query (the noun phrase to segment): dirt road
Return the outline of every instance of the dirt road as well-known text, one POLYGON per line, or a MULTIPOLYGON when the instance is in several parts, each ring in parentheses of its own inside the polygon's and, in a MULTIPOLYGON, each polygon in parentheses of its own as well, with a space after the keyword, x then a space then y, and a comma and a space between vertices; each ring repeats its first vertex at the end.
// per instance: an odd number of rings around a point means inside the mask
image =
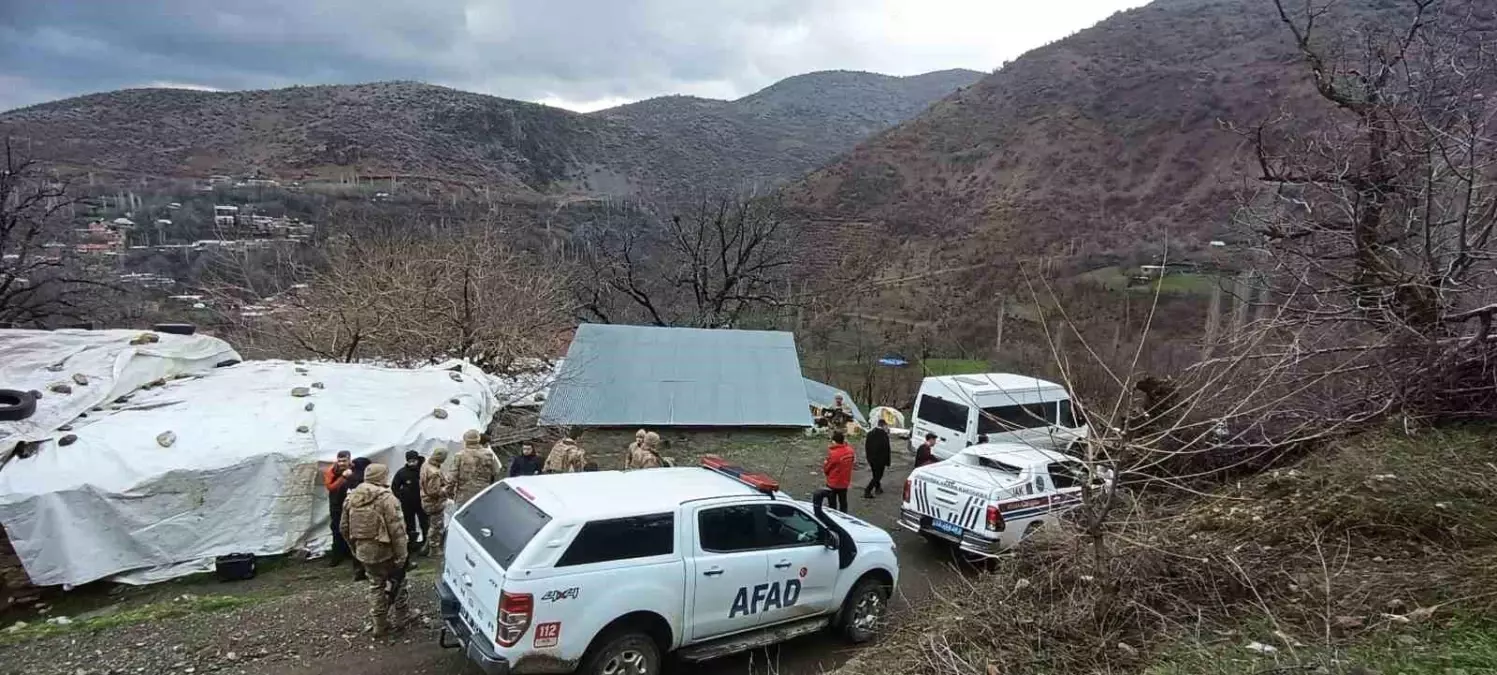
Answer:
MULTIPOLYGON (((431 619, 426 627, 410 629, 392 641, 375 643, 365 632, 364 584, 351 581, 347 567, 328 568, 319 561, 282 563, 249 582, 223 584, 201 579, 64 599, 47 614, 27 618, 32 628, 49 616, 69 615, 70 626, 52 626, 59 634, 41 637, 0 631, 0 674, 125 675, 136 673, 243 673, 247 675, 343 674, 354 675, 409 675, 468 672, 461 654, 438 647, 433 586, 439 559, 424 560, 411 577, 413 607, 431 619)), ((852 512, 895 534, 902 574, 895 604, 896 613, 917 611, 938 589, 962 573, 951 555, 896 527, 899 493, 909 462, 896 452, 896 466, 884 480, 888 493, 872 501, 853 497, 852 512)), ((835 668, 855 653, 832 636, 812 636, 754 653, 725 658, 690 668, 691 673, 744 675, 750 673, 812 674, 835 668)), ((809 493, 820 481, 819 467, 824 440, 811 439, 787 445, 781 440, 742 442, 676 449, 684 460, 709 450, 779 474, 787 491, 798 497, 809 493)), ((599 458, 605 468, 614 459, 599 458)))

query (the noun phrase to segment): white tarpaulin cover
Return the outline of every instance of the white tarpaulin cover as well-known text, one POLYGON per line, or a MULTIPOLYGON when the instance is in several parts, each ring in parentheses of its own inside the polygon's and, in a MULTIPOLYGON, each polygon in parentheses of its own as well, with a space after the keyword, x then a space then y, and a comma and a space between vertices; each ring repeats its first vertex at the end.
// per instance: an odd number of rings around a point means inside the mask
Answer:
POLYGON ((438 447, 459 448, 464 430, 483 428, 496 410, 496 399, 485 373, 461 361, 415 370, 344 364, 250 361, 138 392, 127 402, 72 422, 77 441, 66 447, 46 441, 32 457, 15 457, 0 470, 0 518, 32 581, 38 585, 79 584, 111 576, 133 582, 154 582, 196 571, 216 556, 234 553, 279 554, 295 550, 323 550, 330 542, 327 496, 319 475, 341 449, 397 469, 412 448, 425 456, 438 447), (157 441, 167 431, 176 437, 168 448, 157 441), (308 397, 292 396, 295 387, 308 387, 308 397), (446 411, 445 419, 433 414, 438 407, 446 411))
POLYGON ((154 332, 160 342, 133 346, 129 343, 144 331, 122 330, 89 331, 85 330, 0 330, 0 388, 42 392, 35 414, 23 421, 0 422, 0 461, 17 442, 48 439, 59 426, 72 422, 79 414, 125 395, 155 380, 211 370, 220 363, 241 358, 224 340, 204 335, 184 336, 154 332), (55 384, 67 385, 72 391, 68 394, 55 393, 49 388, 55 384), (73 376, 82 375, 88 383, 80 386, 73 376))

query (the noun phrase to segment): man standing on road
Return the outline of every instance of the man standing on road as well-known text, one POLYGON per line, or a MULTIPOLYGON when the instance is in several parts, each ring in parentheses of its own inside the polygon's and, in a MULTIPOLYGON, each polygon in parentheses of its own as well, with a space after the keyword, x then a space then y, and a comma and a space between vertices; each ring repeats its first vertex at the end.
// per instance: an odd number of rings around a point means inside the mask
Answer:
POLYGON ((522 447, 521 454, 513 458, 509 467, 508 477, 537 475, 541 473, 542 463, 531 443, 525 443, 522 447))
POLYGON ((340 527, 343 507, 348 493, 347 481, 352 476, 351 453, 345 449, 337 453, 335 463, 326 470, 323 477, 328 496, 331 528, 333 537, 332 551, 329 555, 329 566, 337 566, 346 558, 351 556, 349 545, 343 536, 340 527))
POLYGON ((497 458, 490 449, 481 445, 481 435, 476 430, 470 430, 464 433, 464 447, 453 459, 452 492, 455 503, 460 507, 488 486, 500 479, 501 468, 497 458))
POLYGON ((340 526, 346 539, 350 542, 356 559, 364 566, 368 577, 370 609, 374 637, 382 638, 393 629, 402 629, 407 619, 407 596, 404 583, 404 575, 408 558, 408 537, 400 512, 399 500, 385 485, 389 470, 382 464, 374 463, 367 467, 364 481, 349 494, 340 526))
POLYGON ((937 441, 937 436, 933 433, 927 433, 923 444, 917 448, 914 465, 917 468, 937 461, 934 455, 934 447, 937 441))
POLYGON ((891 461, 890 437, 887 428, 887 422, 881 417, 877 422, 875 427, 868 435, 865 441, 865 457, 873 476, 864 491, 864 499, 870 499, 884 492, 881 482, 885 470, 891 461))
POLYGON ((845 442, 845 434, 841 431, 833 431, 831 438, 832 442, 823 466, 827 486, 831 491, 830 507, 843 512, 848 513, 847 492, 851 484, 855 454, 853 448, 845 442))
POLYGON ((409 548, 413 553, 429 543, 424 536, 428 529, 428 517, 422 506, 420 479, 424 460, 417 450, 408 450, 405 456, 406 463, 396 474, 391 483, 391 490, 399 501, 409 541, 409 548), (419 535, 421 542, 417 541, 419 535))
POLYGON ((432 453, 431 458, 420 467, 419 484, 421 500, 420 507, 426 515, 429 527, 424 536, 426 555, 441 554, 444 540, 445 527, 444 512, 449 495, 446 489, 446 481, 442 473, 442 467, 447 457, 447 449, 438 447, 432 453))

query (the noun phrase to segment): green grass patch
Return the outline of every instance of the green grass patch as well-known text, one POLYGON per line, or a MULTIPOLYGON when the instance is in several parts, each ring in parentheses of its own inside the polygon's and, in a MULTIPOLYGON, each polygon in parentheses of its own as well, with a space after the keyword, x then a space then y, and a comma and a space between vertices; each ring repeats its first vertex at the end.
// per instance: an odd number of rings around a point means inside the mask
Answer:
POLYGON ((986 360, 972 359, 936 358, 923 360, 920 364, 928 376, 938 376, 972 374, 980 374, 990 372, 990 365, 986 360))
POLYGON ((1117 265, 1093 270, 1080 274, 1077 278, 1091 282, 1113 291, 1137 293, 1155 293, 1181 295, 1210 295, 1220 283, 1219 277, 1212 274, 1186 273, 1173 273, 1146 283, 1130 285, 1130 278, 1141 273, 1138 269, 1125 269, 1117 265))
POLYGON ((267 597, 254 595, 238 596, 219 595, 199 596, 184 595, 172 600, 157 602, 126 609, 73 618, 67 623, 51 623, 42 618, 17 628, 13 625, 0 632, 0 645, 11 645, 64 634, 83 632, 95 632, 107 629, 247 606, 263 601, 267 597))
POLYGON ((1277 651, 1271 654, 1260 654, 1246 649, 1249 639, 1211 644, 1185 643, 1166 654, 1163 659, 1143 672, 1147 675, 1254 675, 1267 672, 1325 672, 1334 675, 1352 672, 1354 667, 1371 669, 1363 672, 1398 673, 1402 675, 1473 675, 1497 672, 1497 620, 1485 617, 1459 616, 1442 622, 1394 633, 1385 632, 1373 634, 1333 647, 1290 647, 1269 638, 1258 638, 1266 644, 1272 641, 1277 651))

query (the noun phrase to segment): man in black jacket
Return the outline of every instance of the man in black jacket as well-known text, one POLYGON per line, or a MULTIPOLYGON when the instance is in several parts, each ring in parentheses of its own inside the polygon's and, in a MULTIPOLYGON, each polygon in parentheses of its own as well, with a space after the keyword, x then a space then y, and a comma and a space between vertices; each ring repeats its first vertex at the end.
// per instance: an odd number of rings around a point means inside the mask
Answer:
POLYGON ((887 422, 883 419, 879 419, 874 429, 869 432, 865 442, 865 457, 873 476, 864 491, 864 499, 870 499, 884 492, 881 482, 885 470, 891 461, 890 438, 887 427, 887 422))
POLYGON ((390 487, 400 504, 408 538, 408 550, 413 554, 426 545, 425 535, 428 525, 428 517, 421 503, 420 477, 421 467, 424 459, 416 450, 409 450, 405 455, 406 463, 395 475, 390 487), (418 534, 421 538, 418 544, 418 534))
POLYGON ((536 453, 534 448, 531 444, 527 443, 522 446, 522 453, 513 458, 509 466, 508 476, 513 477, 539 475, 542 469, 542 462, 536 453))

